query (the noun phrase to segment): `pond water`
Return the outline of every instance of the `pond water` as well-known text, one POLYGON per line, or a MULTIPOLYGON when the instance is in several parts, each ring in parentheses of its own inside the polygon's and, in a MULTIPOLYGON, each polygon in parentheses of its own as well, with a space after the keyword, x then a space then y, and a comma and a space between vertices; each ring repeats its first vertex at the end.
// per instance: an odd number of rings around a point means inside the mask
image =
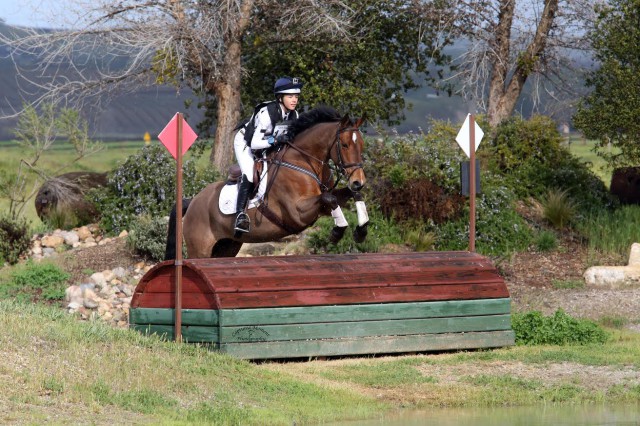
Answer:
POLYGON ((640 401, 637 405, 613 406, 594 405, 576 406, 517 407, 442 409, 436 409, 416 411, 409 411, 372 420, 335 423, 333 426, 416 426, 421 425, 456 426, 510 426, 514 425, 523 426, 534 425, 538 426, 583 425, 609 425, 640 426, 640 401))

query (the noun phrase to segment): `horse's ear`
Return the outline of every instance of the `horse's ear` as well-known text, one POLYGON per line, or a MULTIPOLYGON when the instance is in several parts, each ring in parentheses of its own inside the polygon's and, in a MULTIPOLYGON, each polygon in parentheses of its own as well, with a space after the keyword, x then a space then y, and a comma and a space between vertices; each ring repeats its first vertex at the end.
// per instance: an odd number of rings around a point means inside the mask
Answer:
POLYGON ((341 127, 346 127, 351 125, 351 121, 347 113, 342 118, 340 122, 341 127))
POLYGON ((366 117, 364 113, 361 117, 356 120, 355 125, 356 128, 360 128, 365 121, 366 119, 366 117))

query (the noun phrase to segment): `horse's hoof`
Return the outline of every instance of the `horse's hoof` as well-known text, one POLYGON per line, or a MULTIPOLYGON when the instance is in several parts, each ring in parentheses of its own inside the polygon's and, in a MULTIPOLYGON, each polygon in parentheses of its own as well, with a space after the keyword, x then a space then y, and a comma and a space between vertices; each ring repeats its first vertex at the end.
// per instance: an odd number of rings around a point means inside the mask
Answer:
POLYGON ((337 243, 341 240, 344 235, 345 231, 347 227, 342 227, 334 226, 331 231, 329 238, 329 240, 332 244, 336 244, 337 243))
POLYGON ((353 238, 356 243, 361 243, 365 240, 368 233, 368 222, 361 226, 356 226, 356 227, 353 232, 353 238))

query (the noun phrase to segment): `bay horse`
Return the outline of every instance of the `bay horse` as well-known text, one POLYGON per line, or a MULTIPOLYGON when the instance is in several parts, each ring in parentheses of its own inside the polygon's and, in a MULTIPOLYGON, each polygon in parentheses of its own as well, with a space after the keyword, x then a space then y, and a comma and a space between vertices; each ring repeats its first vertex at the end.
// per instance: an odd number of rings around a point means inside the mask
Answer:
MULTIPOLYGON (((257 207, 248 209, 252 229, 247 233, 234 232, 235 214, 223 214, 219 206, 220 193, 227 183, 223 181, 210 184, 191 200, 184 200, 183 207, 184 216, 183 229, 188 258, 235 257, 244 243, 253 243, 273 241, 302 231, 315 223, 319 216, 331 214, 336 224, 331 234, 331 240, 336 243, 342 236, 348 224, 339 206, 351 198, 355 198, 358 215, 358 225, 353 232, 356 242, 363 242, 367 232, 368 216, 360 191, 366 183, 362 156, 364 141, 359 129, 363 122, 362 118, 352 121, 347 115, 342 116, 331 107, 318 107, 300 115, 291 125, 289 132, 292 141, 279 146, 263 160, 268 164, 266 176, 266 192, 257 207), (342 178, 346 181, 346 187, 339 189, 335 187, 342 178)), ((175 210, 170 219, 165 259, 175 259, 175 210)))

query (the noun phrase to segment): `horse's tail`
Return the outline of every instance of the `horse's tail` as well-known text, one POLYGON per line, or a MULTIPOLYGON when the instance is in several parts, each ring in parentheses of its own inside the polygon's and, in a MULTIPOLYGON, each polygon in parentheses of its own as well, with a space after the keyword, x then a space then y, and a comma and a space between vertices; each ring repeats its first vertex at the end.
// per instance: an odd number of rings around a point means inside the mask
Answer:
MULTIPOLYGON (((168 231, 166 247, 165 252, 165 256, 164 260, 171 260, 176 259, 176 218, 177 214, 176 207, 175 203, 170 214, 168 231)), ((185 214, 192 199, 182 199, 182 217, 185 214)))

